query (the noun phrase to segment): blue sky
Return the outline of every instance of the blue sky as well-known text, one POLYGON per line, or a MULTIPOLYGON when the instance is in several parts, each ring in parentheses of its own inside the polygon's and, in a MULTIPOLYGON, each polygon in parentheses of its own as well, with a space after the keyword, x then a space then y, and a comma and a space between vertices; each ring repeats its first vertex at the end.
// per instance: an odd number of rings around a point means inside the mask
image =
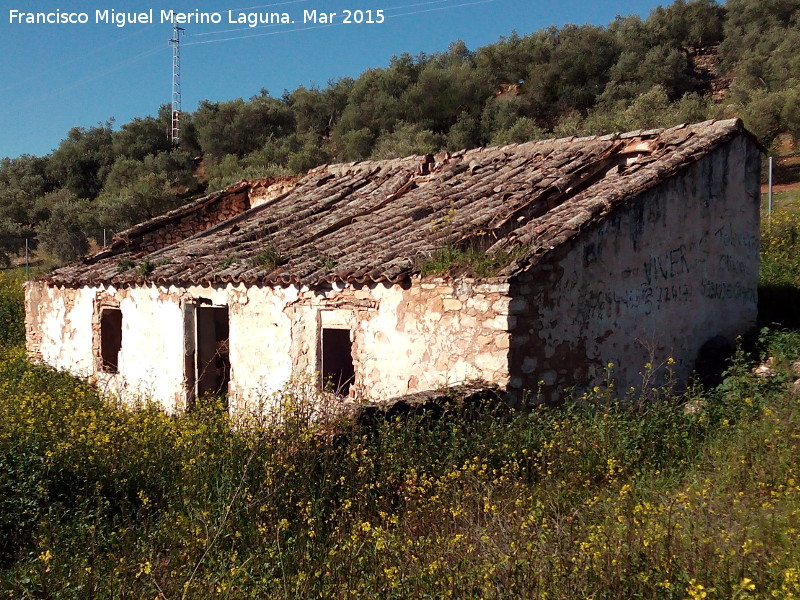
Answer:
POLYGON ((521 35, 552 25, 592 23, 606 25, 617 15, 639 14, 646 17, 654 7, 670 2, 651 0, 271 0, 194 0, 121 1, 110 3, 82 0, 0 0, 0 157, 51 152, 73 126, 89 127, 113 118, 117 127, 138 116, 152 115, 171 98, 171 23, 160 23, 160 11, 219 13, 220 24, 186 24, 181 44, 183 111, 193 111, 202 99, 221 101, 256 95, 264 87, 275 97, 300 85, 324 87, 330 79, 356 75, 371 67, 386 66, 393 54, 445 51, 451 42, 461 39, 472 50, 516 31, 521 35), (86 13, 87 24, 30 24, 11 21, 13 12, 86 13), (153 11, 153 23, 130 23, 121 28, 112 23, 96 23, 96 11, 110 9, 123 13, 153 11), (246 24, 229 23, 229 9, 233 15, 286 12, 295 23, 250 27, 246 24), (345 11, 373 11, 373 20, 379 20, 377 11, 383 11, 384 23, 342 24, 345 11), (336 12, 333 25, 304 23, 304 11, 336 12))

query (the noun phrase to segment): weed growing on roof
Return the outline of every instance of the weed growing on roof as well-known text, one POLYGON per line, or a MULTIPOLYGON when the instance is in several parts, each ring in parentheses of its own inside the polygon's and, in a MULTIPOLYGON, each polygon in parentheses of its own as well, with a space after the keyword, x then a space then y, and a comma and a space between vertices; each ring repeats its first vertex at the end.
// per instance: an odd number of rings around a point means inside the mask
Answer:
POLYGON ((441 232, 443 236, 440 246, 431 254, 418 262, 418 270, 422 276, 439 275, 490 277, 496 275, 514 260, 524 255, 530 248, 526 245, 520 245, 509 250, 485 251, 489 244, 484 233, 479 232, 469 239, 458 242, 454 239, 454 223, 458 214, 455 204, 451 201, 448 211, 432 228, 433 233, 441 232))
POLYGON ((121 273, 134 268, 135 266, 134 261, 129 258, 125 258, 120 260, 117 264, 117 273, 121 273))
POLYGON ((478 277, 490 277, 496 275, 504 268, 525 254, 528 249, 526 246, 519 246, 510 251, 487 252, 478 248, 471 247, 464 249, 449 244, 440 248, 422 262, 419 267, 421 276, 452 274, 450 275, 470 275, 478 277))
POLYGON ((156 264, 146 258, 139 266, 137 270, 141 276, 146 277, 150 275, 155 269, 156 264))
POLYGON ((238 258, 232 254, 228 254, 220 263, 219 268, 224 270, 232 266, 238 262, 238 258))
POLYGON ((337 264, 337 260, 333 258, 326 254, 320 254, 317 258, 320 265, 324 270, 329 271, 335 268, 337 264))
POLYGON ((272 246, 266 246, 266 247, 250 259, 250 264, 254 267, 262 267, 268 270, 274 270, 281 263, 281 256, 277 249, 272 246))

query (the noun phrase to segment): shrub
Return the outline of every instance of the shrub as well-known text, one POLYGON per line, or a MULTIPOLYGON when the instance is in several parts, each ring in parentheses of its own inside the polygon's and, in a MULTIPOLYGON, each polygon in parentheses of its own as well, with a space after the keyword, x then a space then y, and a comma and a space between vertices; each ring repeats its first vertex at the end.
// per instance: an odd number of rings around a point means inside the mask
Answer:
POLYGON ((24 296, 22 288, 22 277, 18 274, 7 273, 0 275, 0 345, 9 346, 23 343, 25 335, 24 328, 24 296))

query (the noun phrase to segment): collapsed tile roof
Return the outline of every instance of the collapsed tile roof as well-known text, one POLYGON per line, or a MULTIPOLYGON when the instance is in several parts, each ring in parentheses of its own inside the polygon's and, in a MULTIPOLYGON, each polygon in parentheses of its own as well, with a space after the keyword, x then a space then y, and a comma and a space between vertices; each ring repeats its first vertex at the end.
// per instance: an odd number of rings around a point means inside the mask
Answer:
POLYGON ((121 233, 110 247, 84 260, 56 270, 45 279, 54 285, 75 286, 104 283, 119 286, 153 283, 164 285, 221 284, 225 283, 318 285, 327 282, 397 282, 419 271, 421 263, 446 245, 477 245, 488 252, 513 252, 514 259, 497 274, 505 278, 540 261, 542 257, 592 224, 604 219, 615 207, 653 187, 744 131, 741 121, 735 119, 593 137, 568 138, 383 161, 367 161, 318 167, 284 184, 277 196, 194 235, 149 252, 130 242, 143 231, 154 231, 228 194, 252 191, 264 182, 242 182, 121 233))

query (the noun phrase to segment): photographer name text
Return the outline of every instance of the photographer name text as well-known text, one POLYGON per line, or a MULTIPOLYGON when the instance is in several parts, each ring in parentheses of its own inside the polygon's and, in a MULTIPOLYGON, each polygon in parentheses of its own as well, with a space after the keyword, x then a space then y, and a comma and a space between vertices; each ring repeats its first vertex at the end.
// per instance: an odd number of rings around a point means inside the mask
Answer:
POLYGON ((122 28, 131 25, 162 23, 170 23, 174 25, 204 25, 233 24, 246 25, 252 28, 262 25, 291 24, 298 22, 305 24, 380 24, 385 22, 384 10, 380 9, 345 9, 335 12, 304 9, 301 19, 286 12, 250 12, 238 10, 229 10, 221 12, 202 12, 198 10, 187 12, 178 12, 171 10, 150 10, 139 12, 127 12, 110 9, 98 9, 93 12, 71 12, 58 9, 47 12, 33 12, 10 9, 8 13, 9 24, 107 24, 122 28))

